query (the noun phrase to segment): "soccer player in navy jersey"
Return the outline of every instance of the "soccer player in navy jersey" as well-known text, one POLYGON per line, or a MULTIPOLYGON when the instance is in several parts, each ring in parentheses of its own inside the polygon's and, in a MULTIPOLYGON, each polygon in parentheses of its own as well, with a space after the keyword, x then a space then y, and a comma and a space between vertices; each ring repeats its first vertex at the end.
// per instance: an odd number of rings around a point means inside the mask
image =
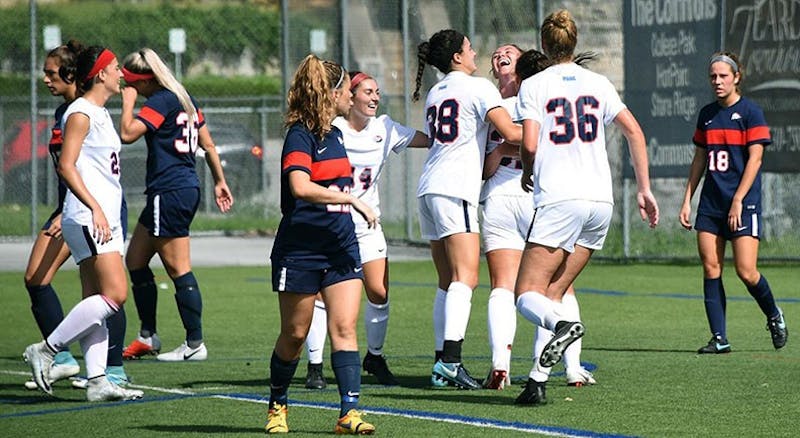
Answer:
POLYGON ((130 359, 159 352, 161 346, 156 331, 157 290, 153 274, 148 265, 154 254, 158 254, 175 287, 175 298, 186 333, 185 342, 175 349, 157 356, 158 361, 171 361, 203 360, 207 358, 207 349, 203 341, 201 318, 202 302, 199 286, 191 270, 189 228, 199 205, 200 191, 194 156, 199 145, 205 152, 205 159, 214 180, 215 202, 222 213, 228 212, 233 203, 233 197, 226 183, 219 157, 203 116, 196 103, 153 50, 146 48, 127 56, 124 61, 123 74, 128 86, 124 89, 120 132, 123 143, 131 143, 144 135, 148 148, 146 190, 147 201, 136 226, 126 256, 126 264, 130 274, 134 298, 141 323, 139 335, 125 350, 124 356, 130 359), (148 99, 135 117, 133 112, 137 93, 148 99))
POLYGON ((735 54, 728 52, 716 52, 709 60, 709 79, 716 101, 703 107, 699 114, 693 139, 696 146, 679 219, 684 228, 691 231, 691 200, 701 178, 705 174, 694 227, 697 231, 698 251, 703 264, 704 276, 703 284, 705 308, 712 336, 708 344, 698 350, 698 354, 718 354, 732 351, 726 334, 726 296, 721 278, 726 242, 731 241, 736 272, 767 318, 767 328, 770 332, 774 349, 780 349, 785 345, 788 334, 782 311, 776 304, 767 280, 757 269, 758 250, 761 233, 761 167, 764 148, 771 143, 770 133, 761 109, 756 103, 741 95, 740 88, 743 77, 743 68, 735 54))
POLYGON ((338 384, 340 397, 340 413, 335 428, 336 434, 372 434, 376 428, 361 418, 362 414, 357 410, 360 387, 361 363, 358 350, 356 325, 359 312, 363 272, 351 209, 358 210, 372 229, 378 224, 377 214, 359 198, 349 193, 353 183, 351 168, 343 142, 342 132, 331 124, 337 115, 346 115, 352 105, 350 80, 343 66, 308 55, 298 67, 288 94, 285 123, 288 128, 283 147, 281 161, 281 218, 271 255, 273 291, 278 292, 281 321, 281 329, 270 360, 270 390, 268 418, 265 428, 267 433, 288 433, 287 414, 288 388, 296 369, 312 318, 316 294, 320 291, 327 310, 331 350, 331 363, 338 384))

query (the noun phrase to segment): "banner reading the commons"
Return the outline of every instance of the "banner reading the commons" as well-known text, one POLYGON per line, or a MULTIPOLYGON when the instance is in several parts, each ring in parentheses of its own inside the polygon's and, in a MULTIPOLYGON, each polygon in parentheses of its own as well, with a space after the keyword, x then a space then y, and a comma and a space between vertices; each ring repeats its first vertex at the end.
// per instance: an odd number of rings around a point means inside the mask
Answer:
MULTIPOLYGON (((714 0, 624 0, 625 102, 639 121, 646 136, 651 177, 686 177, 694 152, 691 140, 699 110, 713 100, 708 77, 708 61, 711 54, 722 47, 739 55, 745 66, 744 94, 758 103, 764 110, 774 142, 765 152, 763 170, 774 172, 795 172, 800 170, 800 54, 800 2, 780 0, 732 0, 721 2, 714 0)), ((626 147, 623 176, 632 179, 633 173, 626 147)))

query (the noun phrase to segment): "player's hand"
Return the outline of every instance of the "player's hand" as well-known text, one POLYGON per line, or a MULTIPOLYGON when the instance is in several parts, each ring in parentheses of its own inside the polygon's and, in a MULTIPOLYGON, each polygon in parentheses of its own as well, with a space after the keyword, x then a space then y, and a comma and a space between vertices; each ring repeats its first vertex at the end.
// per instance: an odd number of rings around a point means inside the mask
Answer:
POLYGON ((692 230, 692 225, 690 217, 691 215, 691 207, 690 203, 684 203, 679 213, 679 217, 678 217, 680 224, 687 230, 692 230))
POLYGON ((742 201, 734 199, 732 202, 727 218, 730 231, 735 232, 740 228, 742 224, 741 219, 743 207, 742 205, 742 201))
POLYGON ((62 239, 62 230, 61 223, 62 215, 58 213, 51 221, 50 225, 47 230, 45 230, 44 234, 53 238, 58 239, 62 239))
POLYGON ((524 191, 529 193, 533 191, 534 185, 532 179, 532 171, 523 170, 523 173, 521 177, 521 186, 524 191))
POLYGON ((380 221, 379 217, 375 213, 369 206, 360 199, 354 196, 353 195, 351 204, 361 216, 365 219, 368 224, 368 228, 372 229, 376 228, 380 221))
POLYGON ((93 232, 92 236, 97 243, 104 244, 111 240, 111 229, 102 209, 98 208, 92 211, 93 221, 93 232))
POLYGON ((231 209, 234 202, 233 196, 229 188, 225 182, 221 182, 215 186, 215 201, 217 205, 220 212, 225 213, 231 209))
POLYGON ((656 199, 650 190, 642 191, 637 193, 637 202, 639 207, 640 215, 643 221, 648 220, 650 228, 655 228, 659 221, 659 208, 656 199))
POLYGON ((137 98, 138 94, 137 90, 133 87, 127 84, 121 91, 122 98, 123 102, 134 102, 137 98))

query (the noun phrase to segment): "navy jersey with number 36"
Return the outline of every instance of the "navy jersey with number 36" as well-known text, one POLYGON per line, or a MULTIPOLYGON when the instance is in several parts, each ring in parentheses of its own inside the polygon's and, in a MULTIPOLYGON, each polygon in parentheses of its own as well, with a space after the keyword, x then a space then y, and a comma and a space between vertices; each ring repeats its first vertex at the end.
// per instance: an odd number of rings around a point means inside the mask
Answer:
POLYGON ((198 119, 190 124, 188 115, 184 110, 177 97, 172 91, 161 89, 149 97, 136 117, 148 127, 145 137, 148 148, 146 184, 146 193, 151 194, 184 188, 199 187, 199 181, 195 168, 195 154, 197 149, 199 128, 206 123, 194 99, 191 100, 197 109, 198 119))

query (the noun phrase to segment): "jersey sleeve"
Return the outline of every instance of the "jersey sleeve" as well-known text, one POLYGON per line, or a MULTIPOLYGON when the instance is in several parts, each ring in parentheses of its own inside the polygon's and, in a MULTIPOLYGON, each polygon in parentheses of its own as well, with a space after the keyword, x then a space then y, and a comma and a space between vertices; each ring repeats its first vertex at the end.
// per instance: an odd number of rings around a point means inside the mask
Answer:
POLYGON ((284 175, 294 170, 300 170, 311 175, 312 159, 312 151, 315 143, 311 135, 303 130, 294 128, 290 128, 286 136, 283 147, 281 163, 281 170, 284 175))
POLYGON ((745 136, 745 144, 748 146, 756 144, 761 144, 766 147, 772 143, 770 132, 762 109, 753 103, 750 107, 749 115, 747 119, 747 124, 745 136))
POLYGON ((164 122, 168 111, 165 101, 162 99, 160 93, 147 99, 137 115, 136 118, 143 122, 147 126, 148 130, 153 131, 158 130, 164 122))
POLYGON ((517 102, 515 108, 516 121, 528 120, 532 120, 541 124, 542 120, 541 105, 537 105, 536 100, 536 82, 542 77, 535 75, 524 80, 521 85, 518 94, 517 102))
POLYGON ((398 153, 406 149, 413 139, 416 133, 416 129, 407 127, 393 120, 387 115, 381 116, 381 121, 385 127, 386 130, 388 150, 398 153))
POLYGON ((605 92, 603 98, 605 105, 604 124, 608 125, 612 122, 620 112, 627 108, 627 107, 622 101, 618 93, 612 83, 607 78, 603 78, 605 92))
POLYGON ((486 117, 488 112, 494 108, 503 106, 503 100, 497 88, 488 80, 484 78, 476 78, 474 94, 475 98, 476 111, 479 118, 484 121, 487 121, 486 117))

